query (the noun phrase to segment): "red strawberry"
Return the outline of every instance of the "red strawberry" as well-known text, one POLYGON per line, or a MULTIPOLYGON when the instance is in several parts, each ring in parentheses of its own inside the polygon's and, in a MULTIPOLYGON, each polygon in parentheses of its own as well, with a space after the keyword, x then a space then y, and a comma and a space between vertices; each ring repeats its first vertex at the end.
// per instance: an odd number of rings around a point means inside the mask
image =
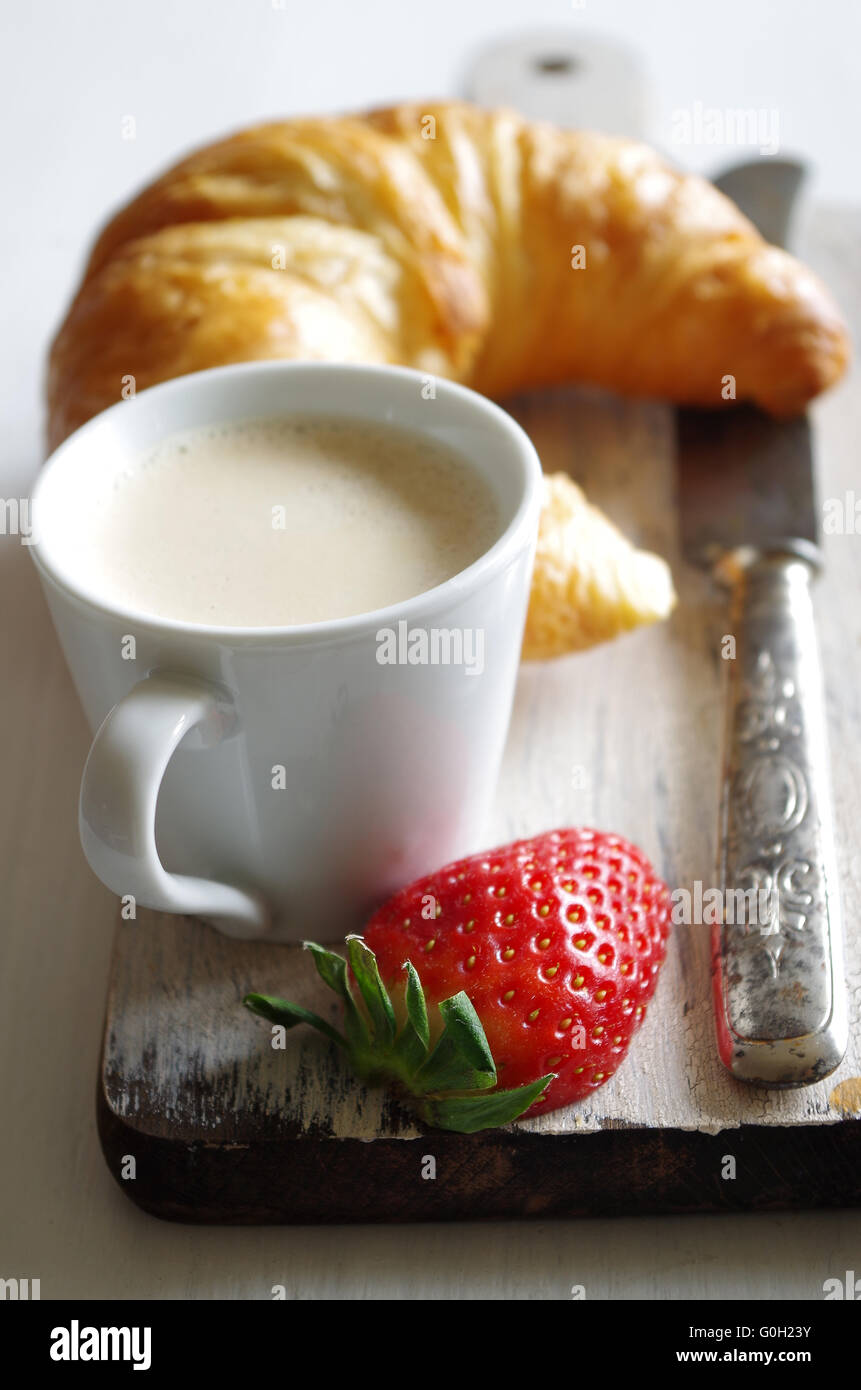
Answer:
POLYGON ((309 942, 321 975, 345 1000, 345 1037, 312 1014, 281 1001, 253 994, 244 1001, 256 1012, 288 1026, 304 1021, 319 1027, 348 1051, 359 1075, 369 1082, 392 1081, 412 1097, 421 1117, 433 1125, 468 1132, 560 1107, 590 1094, 616 1071, 653 995, 669 929, 670 895, 642 853, 620 837, 583 829, 566 828, 459 861, 397 892, 371 919, 363 938, 348 938, 350 965, 360 999, 356 1001, 345 960, 309 942))

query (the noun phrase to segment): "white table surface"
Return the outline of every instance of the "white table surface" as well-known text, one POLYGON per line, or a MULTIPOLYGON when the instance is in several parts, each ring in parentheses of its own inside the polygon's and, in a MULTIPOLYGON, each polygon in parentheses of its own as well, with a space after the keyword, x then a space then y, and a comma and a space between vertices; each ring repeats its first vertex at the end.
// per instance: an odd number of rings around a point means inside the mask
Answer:
MULTIPOLYGON (((25 550, 5 540, 0 547, 3 733, 0 784, 0 1106, 0 1277, 40 1278, 43 1297, 266 1298, 275 1283, 297 1298, 567 1298, 571 1284, 584 1284, 588 1298, 821 1299, 823 1280, 861 1266, 861 1212, 821 1212, 747 1216, 444 1226, 231 1230, 174 1227, 144 1216, 123 1197, 103 1166, 92 1108, 115 901, 88 873, 77 842, 74 809, 88 735, 47 622, 25 550)), ((738 0, 694 10, 675 3, 588 5, 509 0, 437 0, 431 9, 375 0, 363 4, 252 0, 152 0, 120 7, 105 0, 7 7, 0 82, 8 146, 3 179, 8 214, 0 224, 5 331, 0 350, 0 406, 3 422, 0 496, 25 494, 40 458, 40 362, 95 221, 180 148, 258 116, 363 105, 406 95, 459 93, 465 54, 477 44, 529 25, 586 26, 625 36, 643 50, 658 98, 652 114, 652 137, 665 145, 671 111, 694 102, 778 108, 786 142, 817 160, 820 196, 858 199, 859 94, 846 66, 858 52, 857 7, 828 0, 807 4, 738 0), (138 122, 135 141, 120 137, 127 114, 138 122)), ((690 149, 684 156, 696 168, 719 162, 720 150, 690 149)))

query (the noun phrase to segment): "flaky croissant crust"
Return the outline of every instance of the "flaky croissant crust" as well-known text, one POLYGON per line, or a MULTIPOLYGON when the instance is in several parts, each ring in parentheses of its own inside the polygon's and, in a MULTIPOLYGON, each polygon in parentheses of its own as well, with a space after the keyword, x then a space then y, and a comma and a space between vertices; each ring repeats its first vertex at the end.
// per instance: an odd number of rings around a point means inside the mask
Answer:
MULTIPOLYGON (((792 257, 766 244, 737 208, 705 181, 676 172, 640 143, 526 121, 515 113, 452 103, 410 103, 357 116, 290 120, 252 128, 192 154, 147 188, 108 224, 95 245, 81 286, 52 347, 48 379, 50 447, 122 395, 189 372, 256 358, 397 363, 458 380, 497 398, 520 388, 573 381, 691 404, 717 404, 728 396, 755 401, 775 414, 794 413, 841 376, 848 358, 848 340, 840 315, 820 281, 792 257)), ((635 550, 565 476, 548 478, 524 646, 525 656, 554 657, 668 615, 676 598, 665 562, 635 550)))
POLYGON ((395 362, 458 379, 493 397, 533 385, 575 381, 692 404, 720 403, 729 375, 738 399, 752 399, 773 413, 793 413, 840 377, 848 357, 843 321, 822 284, 794 258, 766 244, 734 205, 704 180, 672 170, 652 149, 624 140, 527 121, 515 114, 455 103, 409 103, 359 116, 289 120, 249 129, 192 154, 143 191, 107 225, 92 253, 83 282, 52 349, 48 385, 51 445, 120 396, 123 382, 133 376, 137 390, 186 372, 245 359, 298 358, 395 362))

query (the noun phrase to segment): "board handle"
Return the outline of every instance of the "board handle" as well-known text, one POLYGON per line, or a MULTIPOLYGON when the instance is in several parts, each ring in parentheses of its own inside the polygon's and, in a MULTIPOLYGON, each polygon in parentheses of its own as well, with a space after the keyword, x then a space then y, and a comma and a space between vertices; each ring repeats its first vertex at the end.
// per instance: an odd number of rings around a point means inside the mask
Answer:
POLYGON ((155 671, 134 686, 109 712, 96 734, 83 773, 79 805, 79 825, 82 848, 92 869, 106 886, 121 897, 131 896, 136 904, 164 912, 194 915, 215 923, 224 934, 244 938, 260 937, 270 924, 267 909, 258 897, 226 883, 167 872, 158 854, 155 831, 157 801, 162 780, 175 749, 189 732, 196 729, 203 746, 216 744, 236 728, 236 717, 228 697, 214 686, 183 674, 155 671))

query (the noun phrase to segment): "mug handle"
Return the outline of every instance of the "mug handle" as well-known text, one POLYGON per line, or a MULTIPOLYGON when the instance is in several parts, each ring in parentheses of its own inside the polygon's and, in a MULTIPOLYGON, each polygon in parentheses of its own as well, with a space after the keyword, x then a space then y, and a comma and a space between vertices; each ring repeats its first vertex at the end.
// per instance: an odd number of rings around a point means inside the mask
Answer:
POLYGON ((97 731, 83 773, 79 805, 79 830, 84 853, 93 871, 107 887, 120 896, 132 895, 137 904, 165 912, 206 917, 231 937, 251 938, 263 935, 270 924, 268 911, 260 898, 228 884, 167 872, 158 855, 155 834, 156 807, 162 779, 176 747, 190 730, 197 729, 205 747, 218 743, 235 728, 235 715, 227 697, 215 687, 196 678, 157 670, 143 679, 113 707, 97 731))

